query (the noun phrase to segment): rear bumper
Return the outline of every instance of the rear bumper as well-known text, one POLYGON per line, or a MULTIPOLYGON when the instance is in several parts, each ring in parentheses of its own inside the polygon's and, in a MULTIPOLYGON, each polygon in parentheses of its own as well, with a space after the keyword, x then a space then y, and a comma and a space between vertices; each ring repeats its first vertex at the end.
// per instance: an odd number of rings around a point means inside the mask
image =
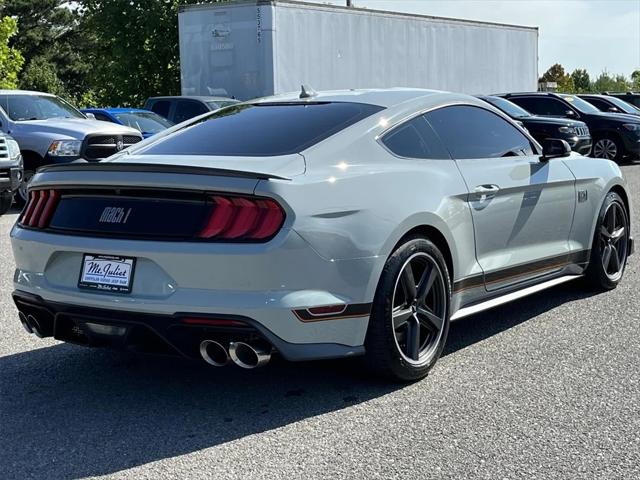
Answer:
POLYGON ((331 261, 320 256, 293 230, 284 230, 267 244, 220 244, 177 242, 158 242, 70 236, 23 229, 17 226, 12 230, 12 244, 16 266, 14 284, 17 295, 39 297, 38 302, 54 312, 68 308, 107 311, 107 318, 119 318, 123 315, 142 315, 151 323, 174 318, 184 311, 192 315, 238 316, 246 319, 286 357, 292 359, 307 359, 351 355, 361 351, 369 321, 369 311, 357 310, 356 314, 309 320, 296 315, 296 311, 318 306, 335 305, 369 305, 373 299, 369 297, 369 285, 379 268, 380 259, 374 257, 331 261), (79 289, 78 283, 83 253, 114 255, 137 258, 131 294, 113 293, 79 289))
POLYGON ((336 358, 363 355, 364 346, 353 347, 332 343, 292 344, 282 339, 254 319, 238 315, 210 314, 179 312, 172 315, 150 314, 129 311, 104 309, 45 301, 41 296, 15 290, 13 298, 19 312, 34 319, 38 326, 38 335, 42 337, 53 337, 62 341, 88 346, 131 350, 142 353, 171 354, 193 359, 199 358, 199 345, 202 340, 215 338, 219 342, 262 340, 268 342, 287 360, 296 361, 336 358), (188 324, 184 320, 191 318, 234 321, 238 326, 214 326, 199 324, 188 324), (97 325, 117 328, 117 334, 106 334, 93 331, 91 325, 97 325))

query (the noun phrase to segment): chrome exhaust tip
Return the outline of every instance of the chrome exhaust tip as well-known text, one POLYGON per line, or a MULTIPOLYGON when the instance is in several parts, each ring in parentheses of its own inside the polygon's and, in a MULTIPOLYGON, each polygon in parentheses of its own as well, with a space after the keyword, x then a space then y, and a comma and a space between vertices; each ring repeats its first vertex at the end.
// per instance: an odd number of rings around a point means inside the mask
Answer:
POLYGON ((27 316, 24 312, 20 311, 18 315, 20 320, 23 327, 27 333, 32 334, 33 332, 32 328, 29 325, 27 316))
POLYGON ((200 343, 199 351, 200 349, 200 354, 204 361, 211 365, 218 367, 225 366, 229 361, 229 354, 221 343, 211 340, 205 340, 200 343))
POLYGON ((30 328, 34 334, 40 338, 45 338, 45 337, 42 332, 42 329, 37 319, 32 315, 28 315, 27 318, 27 323, 30 328))
POLYGON ((233 362, 238 366, 245 369, 252 369, 264 366, 270 361, 271 355, 271 347, 255 346, 242 342, 231 342, 229 348, 229 354, 233 362))

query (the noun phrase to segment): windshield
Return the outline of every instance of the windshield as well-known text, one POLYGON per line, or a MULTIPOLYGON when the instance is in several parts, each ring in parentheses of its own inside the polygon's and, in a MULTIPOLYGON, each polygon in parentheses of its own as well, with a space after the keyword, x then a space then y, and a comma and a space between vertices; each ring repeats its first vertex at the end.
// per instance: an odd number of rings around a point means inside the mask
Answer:
POLYGON ((614 104, 618 109, 626 113, 635 114, 640 113, 640 109, 633 105, 617 98, 608 95, 607 100, 614 104))
POLYGON ((12 95, 0 95, 0 105, 11 120, 16 121, 39 120, 54 118, 86 118, 83 114, 66 102, 58 97, 41 95, 12 95))
POLYGON ((566 95, 568 94, 559 96, 568 102, 576 109, 582 113, 601 113, 600 110, 595 107, 591 104, 580 98, 574 95, 566 95))
POLYGON ((254 157, 286 155, 300 152, 375 113, 381 111, 383 107, 367 104, 343 102, 298 102, 294 103, 267 103, 234 105, 215 112, 198 123, 180 130, 151 144, 148 148, 137 153, 143 154, 176 155, 250 156, 254 157))
POLYGON ((240 102, 234 101, 210 101, 205 103, 213 110, 218 110, 216 109, 222 108, 233 105, 240 102))
POLYGON ((117 113, 113 115, 123 124, 136 129, 143 133, 157 133, 173 125, 172 122, 160 116, 153 112, 126 112, 124 113, 117 113))
POLYGON ((509 116, 513 118, 524 118, 533 116, 529 112, 517 105, 505 99, 497 97, 483 97, 485 100, 497 108, 501 110, 509 116))

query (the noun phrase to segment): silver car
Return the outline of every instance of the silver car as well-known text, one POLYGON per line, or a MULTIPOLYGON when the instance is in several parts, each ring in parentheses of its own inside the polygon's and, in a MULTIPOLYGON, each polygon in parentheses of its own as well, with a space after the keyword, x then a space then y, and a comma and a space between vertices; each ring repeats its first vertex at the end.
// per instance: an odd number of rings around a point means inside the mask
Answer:
POLYGON ((58 165, 41 168, 30 185, 30 201, 11 233, 16 266, 14 299, 24 328, 37 335, 90 346, 106 346, 200 358, 217 367, 232 362, 246 369, 264 365, 275 352, 292 361, 363 356, 376 372, 402 381, 423 378, 441 355, 451 321, 583 276, 590 288, 613 289, 620 281, 634 244, 630 234, 630 201, 622 175, 616 163, 572 154, 565 141, 550 139, 541 147, 528 133, 491 105, 469 96, 416 89, 349 91, 318 93, 305 89, 301 92, 231 106, 200 117, 116 157, 100 163, 58 165))

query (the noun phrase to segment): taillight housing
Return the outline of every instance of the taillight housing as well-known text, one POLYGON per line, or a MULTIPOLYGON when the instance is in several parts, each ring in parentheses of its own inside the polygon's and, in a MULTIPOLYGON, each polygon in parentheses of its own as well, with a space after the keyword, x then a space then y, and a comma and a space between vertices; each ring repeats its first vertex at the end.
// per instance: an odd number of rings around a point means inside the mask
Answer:
POLYGON ((19 220, 20 225, 27 227, 42 229, 47 227, 59 202, 60 196, 58 190, 41 189, 43 190, 31 190, 27 204, 19 220))
POLYGON ((268 198, 237 196, 213 195, 211 199, 213 204, 212 210, 197 237, 204 239, 235 241, 266 241, 274 237, 282 227, 285 219, 285 214, 283 209, 275 200, 268 198))

